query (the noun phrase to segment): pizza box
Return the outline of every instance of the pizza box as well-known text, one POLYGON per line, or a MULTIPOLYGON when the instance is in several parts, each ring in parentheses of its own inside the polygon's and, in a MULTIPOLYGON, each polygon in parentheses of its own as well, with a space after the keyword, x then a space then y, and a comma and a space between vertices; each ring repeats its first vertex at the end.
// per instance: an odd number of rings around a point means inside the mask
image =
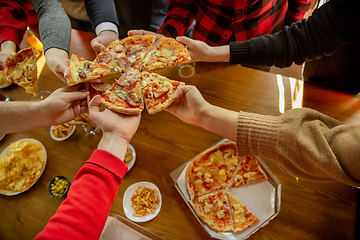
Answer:
MULTIPOLYGON (((256 156, 255 157, 266 173, 269 180, 229 189, 225 189, 239 200, 254 214, 260 218, 259 222, 247 229, 239 233, 231 232, 219 232, 211 228, 206 224, 202 222, 193 209, 189 202, 190 198, 186 186, 186 174, 189 163, 197 156, 191 159, 169 174, 174 183, 176 188, 192 212, 199 222, 212 238, 221 239, 239 240, 246 239, 260 229, 268 224, 270 220, 274 219, 280 213, 281 197, 281 185, 276 177, 260 157, 256 156)), ((216 145, 225 142, 229 142, 229 139, 223 139, 202 152, 204 152, 216 145)))
POLYGON ((113 217, 109 215, 99 240, 108 240, 120 239, 143 240, 164 240, 164 239, 135 223, 117 214, 113 217))

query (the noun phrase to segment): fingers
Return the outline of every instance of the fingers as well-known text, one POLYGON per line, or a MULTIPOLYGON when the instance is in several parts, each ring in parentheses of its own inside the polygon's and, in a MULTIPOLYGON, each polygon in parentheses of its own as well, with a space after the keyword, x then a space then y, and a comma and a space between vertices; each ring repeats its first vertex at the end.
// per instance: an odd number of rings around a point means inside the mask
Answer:
POLYGON ((176 37, 176 40, 186 45, 187 46, 191 44, 191 39, 185 36, 178 36, 180 37, 176 37))
POLYGON ((89 103, 88 105, 90 113, 92 111, 94 111, 99 112, 99 108, 101 104, 101 97, 98 95, 96 95, 89 103))
POLYGON ((101 43, 100 42, 98 38, 94 38, 91 42, 91 45, 94 50, 96 54, 98 54, 105 49, 105 46, 101 43))

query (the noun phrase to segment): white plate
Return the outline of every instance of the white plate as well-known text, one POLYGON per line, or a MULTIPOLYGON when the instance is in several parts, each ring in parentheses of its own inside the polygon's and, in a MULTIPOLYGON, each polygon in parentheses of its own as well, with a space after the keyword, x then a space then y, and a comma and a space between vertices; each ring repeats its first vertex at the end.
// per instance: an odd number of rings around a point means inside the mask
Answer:
MULTIPOLYGON (((47 153, 45 148, 42 143, 35 139, 29 138, 24 138, 26 139, 22 139, 15 142, 35 141, 33 142, 38 143, 40 143, 43 150, 44 150, 45 156, 45 162, 42 170, 40 174, 38 179, 31 184, 28 190, 38 181, 43 173, 47 162, 47 153)), ((10 149, 10 144, 8 147, 4 149, 0 155, 0 157, 2 157, 8 153, 9 153, 10 149)), ((6 194, 4 194, 0 192, 0 194, 4 195, 9 196, 17 195, 23 192, 27 191, 26 189, 25 191, 12 193, 6 194)))
POLYGON ((127 147, 127 150, 128 148, 131 152, 132 158, 128 163, 124 163, 127 165, 128 169, 128 171, 132 168, 136 160, 136 153, 134 147, 129 143, 127 147))
POLYGON ((145 222, 150 220, 156 217, 160 211, 162 203, 162 200, 160 191, 157 186, 152 183, 148 182, 138 182, 128 187, 124 194, 123 201, 123 207, 125 215, 131 220, 135 222, 145 222), (143 186, 149 188, 155 189, 157 194, 159 198, 159 207, 155 210, 155 214, 152 214, 148 213, 144 216, 142 217, 138 217, 132 216, 133 212, 131 208, 131 197, 132 195, 135 191, 138 186, 143 186))
POLYGON ((50 134, 53 139, 57 141, 63 141, 67 139, 74 133, 76 127, 74 124, 73 127, 70 133, 65 137, 61 138, 57 137, 53 134, 53 130, 54 126, 51 126, 50 130, 50 134))

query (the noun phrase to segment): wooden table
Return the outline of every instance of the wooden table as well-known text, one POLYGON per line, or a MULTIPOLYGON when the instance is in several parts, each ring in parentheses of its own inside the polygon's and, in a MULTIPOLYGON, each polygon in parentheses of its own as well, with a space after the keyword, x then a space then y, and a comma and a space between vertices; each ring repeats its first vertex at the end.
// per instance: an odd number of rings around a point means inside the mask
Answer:
MULTIPOLYGON (((130 143, 136 148, 137 158, 135 164, 124 178, 110 214, 125 216, 122 204, 123 195, 128 186, 140 181, 148 181, 157 185, 162 193, 163 203, 160 213, 154 220, 138 224, 166 239, 211 239, 198 222, 175 188, 169 174, 190 159, 222 138, 201 128, 187 124, 166 112, 150 115, 144 110, 139 128, 130 143)), ((196 72, 194 76, 186 79, 179 77, 176 67, 158 72, 171 79, 180 80, 198 87, 206 100, 215 105, 237 111, 246 111, 264 114, 278 115, 294 107, 306 107, 313 108, 347 123, 360 123, 360 99, 356 96, 319 87, 294 79, 235 65, 215 63, 196 63, 196 72)), ((266 226, 249 238, 254 239, 353 239, 356 207, 356 189, 339 183, 316 183, 299 180, 282 172, 271 160, 263 159, 282 184, 281 210, 279 215, 266 226)), ((56 211, 63 199, 51 199, 47 193, 47 184, 55 175, 62 174, 72 181, 75 175, 97 146, 101 136, 101 132, 95 136, 86 135, 81 128, 77 127, 75 134, 65 141, 56 143, 49 135, 50 126, 29 131, 9 134, 0 142, 0 152, 11 143, 22 138, 35 138, 42 142, 47 151, 48 160, 45 171, 37 183, 28 191, 16 196, 0 196, 0 239, 33 239, 44 227, 49 219, 56 211)), ((95 36, 89 33, 73 30, 72 35, 71 52, 92 60, 95 56, 90 46, 90 40, 95 36)), ((39 89, 52 91, 65 85, 45 66, 40 78, 39 89)), ((31 96, 15 85, 2 90, 13 100, 26 100, 31 96)))

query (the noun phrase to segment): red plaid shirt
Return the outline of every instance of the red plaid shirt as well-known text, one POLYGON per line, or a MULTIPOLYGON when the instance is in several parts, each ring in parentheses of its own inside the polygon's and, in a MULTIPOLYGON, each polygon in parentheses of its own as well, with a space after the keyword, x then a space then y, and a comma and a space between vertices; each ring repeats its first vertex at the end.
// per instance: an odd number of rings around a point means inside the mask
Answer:
POLYGON ((289 25, 293 22, 302 20, 305 14, 310 7, 312 0, 169 0, 169 6, 166 18, 164 22, 157 33, 170 37, 180 36, 184 34, 194 19, 196 23, 193 30, 193 38, 205 42, 211 46, 219 46, 228 44, 231 41, 243 41, 261 35, 276 33, 281 31, 284 25, 289 25))

